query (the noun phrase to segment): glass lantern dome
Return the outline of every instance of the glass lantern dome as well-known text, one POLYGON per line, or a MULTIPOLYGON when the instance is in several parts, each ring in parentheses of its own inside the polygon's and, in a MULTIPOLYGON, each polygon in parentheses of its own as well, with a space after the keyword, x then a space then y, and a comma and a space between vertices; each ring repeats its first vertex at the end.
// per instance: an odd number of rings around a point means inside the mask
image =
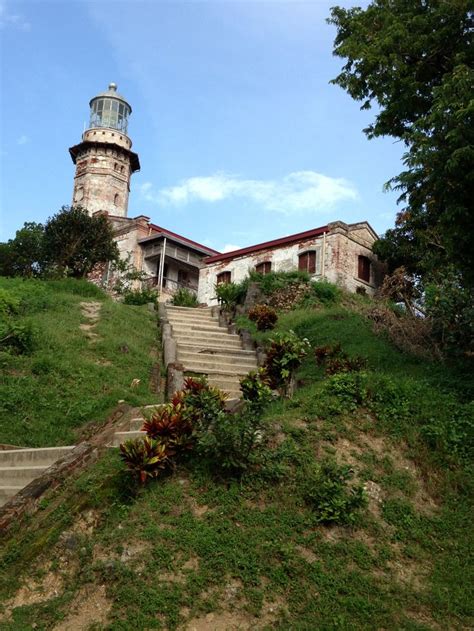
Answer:
POLYGON ((114 129, 119 131, 126 135, 128 126, 128 118, 132 111, 130 106, 121 95, 117 94, 117 85, 114 83, 110 83, 107 91, 100 94, 91 99, 90 104, 90 117, 89 128, 105 128, 114 129))

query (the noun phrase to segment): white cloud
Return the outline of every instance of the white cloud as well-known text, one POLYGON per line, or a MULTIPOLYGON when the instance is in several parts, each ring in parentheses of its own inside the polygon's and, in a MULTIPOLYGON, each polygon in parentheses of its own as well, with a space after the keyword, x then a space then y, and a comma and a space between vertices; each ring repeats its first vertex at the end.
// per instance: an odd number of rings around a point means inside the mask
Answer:
POLYGON ((164 205, 183 206, 197 201, 213 203, 227 199, 238 198, 245 199, 255 203, 267 210, 288 214, 327 210, 344 200, 356 199, 358 195, 353 184, 342 178, 333 178, 314 171, 297 171, 289 174, 278 180, 264 180, 244 179, 237 176, 221 173, 205 177, 192 177, 182 181, 178 185, 162 189, 155 194, 150 181, 142 185, 142 193, 145 199, 164 205))
POLYGON ((240 249, 241 249, 241 246, 236 245, 232 244, 225 244, 220 250, 221 253, 225 253, 240 249))
POLYGON ((17 144, 19 145, 23 145, 28 143, 30 139, 29 138, 27 135, 23 134, 17 140, 17 144))
POLYGON ((12 26, 23 31, 31 31, 31 24, 20 14, 11 13, 7 8, 6 3, 0 0, 0 29, 7 28, 5 27, 12 26))

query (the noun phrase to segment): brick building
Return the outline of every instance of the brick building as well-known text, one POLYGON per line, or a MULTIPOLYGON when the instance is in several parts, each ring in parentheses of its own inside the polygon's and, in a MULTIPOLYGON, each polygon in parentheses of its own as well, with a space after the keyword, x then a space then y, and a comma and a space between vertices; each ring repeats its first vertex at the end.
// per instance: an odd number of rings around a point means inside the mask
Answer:
MULTIPOLYGON (((132 142, 128 134, 128 119, 132 112, 130 104, 118 93, 116 84, 111 83, 106 90, 91 99, 89 125, 82 135, 81 142, 68 150, 76 168, 74 180, 73 204, 84 206, 90 214, 106 213, 112 223, 115 237, 122 258, 127 259, 138 270, 146 272, 148 285, 156 287, 161 299, 168 299, 178 288, 185 287, 197 294, 201 303, 216 304, 214 287, 219 282, 242 281, 251 269, 263 272, 301 269, 308 271, 314 279, 325 279, 353 291, 362 288, 371 295, 382 280, 382 267, 371 250, 377 235, 366 221, 349 225, 339 221, 321 227, 224 254, 150 222, 150 218, 142 215, 134 218, 127 217, 131 175, 140 169, 139 156, 132 151, 132 142)), ((99 276, 104 280, 109 276, 109 269, 99 270, 99 276)))

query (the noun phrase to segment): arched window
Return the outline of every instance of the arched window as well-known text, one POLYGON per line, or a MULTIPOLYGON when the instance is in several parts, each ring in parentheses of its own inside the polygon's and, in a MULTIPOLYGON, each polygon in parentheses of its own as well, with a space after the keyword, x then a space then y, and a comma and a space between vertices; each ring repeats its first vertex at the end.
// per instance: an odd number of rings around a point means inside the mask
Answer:
POLYGON ((358 278, 368 283, 370 282, 371 260, 367 257, 359 254, 358 259, 358 278))
POLYGON ((114 196, 114 205, 119 205, 120 199, 119 195, 117 192, 114 196))
POLYGON ((313 250, 309 250, 300 254, 298 258, 298 270, 307 272, 310 274, 321 274, 320 248, 318 248, 313 250))
POLYGON ((256 265, 255 270, 258 273, 263 275, 267 274, 271 272, 271 261, 266 261, 260 263, 256 265))
POLYGON ((230 283, 231 281, 231 272, 229 271, 224 271, 226 272, 222 272, 217 275, 216 281, 219 286, 219 284, 230 283))

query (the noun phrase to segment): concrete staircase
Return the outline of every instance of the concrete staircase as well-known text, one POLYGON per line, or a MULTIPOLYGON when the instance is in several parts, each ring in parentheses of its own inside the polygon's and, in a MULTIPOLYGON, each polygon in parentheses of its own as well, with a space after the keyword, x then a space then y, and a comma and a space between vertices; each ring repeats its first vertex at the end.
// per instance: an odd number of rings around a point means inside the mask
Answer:
POLYGON ((128 426, 120 431, 115 432, 111 446, 112 447, 117 447, 125 441, 145 436, 146 432, 142 431, 142 427, 145 419, 144 411, 158 408, 162 404, 157 404, 155 405, 151 405, 145 406, 129 421, 128 426))
POLYGON ((167 316, 177 347, 177 359, 184 367, 186 373, 205 374, 208 378, 209 383, 227 392, 229 398, 239 398, 241 394, 239 384, 239 379, 250 371, 257 369, 257 358, 254 350, 243 350, 240 338, 237 334, 230 334, 226 328, 220 326, 217 318, 213 316, 211 308, 191 308, 170 306, 166 305, 167 316))
POLYGON ((63 446, 61 447, 35 448, 0 450, 0 506, 4 505, 8 500, 45 471, 59 459, 64 456, 72 450, 75 446, 63 446))

